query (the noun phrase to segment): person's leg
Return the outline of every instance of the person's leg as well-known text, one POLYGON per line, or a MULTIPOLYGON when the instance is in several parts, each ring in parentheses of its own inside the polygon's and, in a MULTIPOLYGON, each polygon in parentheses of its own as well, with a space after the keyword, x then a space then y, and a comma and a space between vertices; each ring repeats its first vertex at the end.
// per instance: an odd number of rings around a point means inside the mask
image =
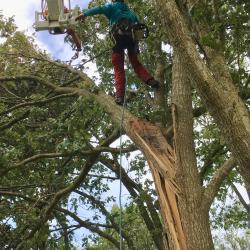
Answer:
POLYGON ((132 52, 133 51, 129 51, 128 53, 129 59, 134 70, 137 75, 143 82, 152 87, 158 89, 159 87, 159 82, 154 79, 146 69, 140 62, 138 59, 138 58, 137 54, 132 52))
POLYGON ((114 73, 115 87, 116 91, 115 94, 116 98, 116 102, 119 104, 122 104, 124 100, 125 86, 126 78, 125 80, 124 61, 124 52, 123 50, 119 52, 113 51, 112 54, 112 61, 114 69, 114 73))
POLYGON ((138 54, 129 52, 128 54, 130 62, 134 70, 137 75, 142 81, 146 82, 150 79, 152 78, 152 77, 146 69, 140 62, 138 59, 137 55, 138 54))
POLYGON ((126 80, 124 66, 124 50, 125 46, 123 36, 116 33, 114 33, 115 44, 113 48, 112 49, 112 62, 114 70, 115 90, 115 102, 120 105, 124 103, 125 88, 126 80))

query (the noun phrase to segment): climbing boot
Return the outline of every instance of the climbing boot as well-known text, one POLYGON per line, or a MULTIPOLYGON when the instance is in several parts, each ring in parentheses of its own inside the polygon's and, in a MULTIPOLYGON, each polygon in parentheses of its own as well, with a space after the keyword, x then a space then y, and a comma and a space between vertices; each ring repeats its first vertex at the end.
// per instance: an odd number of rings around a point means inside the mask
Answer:
POLYGON ((152 88, 156 90, 158 90, 160 87, 160 83, 156 80, 152 78, 153 79, 149 79, 146 84, 152 88))
POLYGON ((119 105, 123 105, 124 101, 124 98, 123 97, 115 96, 115 103, 119 105))

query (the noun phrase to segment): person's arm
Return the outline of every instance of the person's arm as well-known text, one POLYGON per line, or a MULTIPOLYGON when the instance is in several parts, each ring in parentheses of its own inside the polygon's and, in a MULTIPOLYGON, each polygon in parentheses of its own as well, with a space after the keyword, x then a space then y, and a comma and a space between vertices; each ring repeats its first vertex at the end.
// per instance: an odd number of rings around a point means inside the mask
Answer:
POLYGON ((137 15, 135 15, 136 21, 136 23, 140 23, 139 19, 137 15))
POLYGON ((110 4, 106 4, 106 5, 95 7, 87 10, 83 10, 82 14, 79 15, 76 19, 76 21, 84 21, 85 17, 90 16, 101 14, 105 15, 107 18, 110 14, 111 10, 111 6, 110 4))
POLYGON ((140 23, 139 19, 137 15, 134 11, 130 10, 130 12, 133 17, 135 23, 140 23))
POLYGON ((110 11, 110 5, 108 4, 105 5, 96 7, 83 11, 84 16, 91 16, 95 15, 102 14, 106 16, 108 16, 110 11))

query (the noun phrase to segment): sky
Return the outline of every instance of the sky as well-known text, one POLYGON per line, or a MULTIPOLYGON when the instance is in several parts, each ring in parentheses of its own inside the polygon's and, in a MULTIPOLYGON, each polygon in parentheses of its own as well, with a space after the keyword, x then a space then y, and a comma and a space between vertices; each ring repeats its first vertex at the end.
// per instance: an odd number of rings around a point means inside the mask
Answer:
MULTIPOLYGON (((22 1, 14 0, 0 0, 0 9, 3 15, 9 17, 14 16, 15 22, 19 30, 23 31, 29 35, 32 35, 35 39, 40 48, 45 49, 54 59, 69 60, 74 54, 69 45, 64 43, 64 39, 65 35, 51 35, 46 31, 36 32, 32 26, 35 20, 35 11, 41 11, 41 0, 20 0, 22 1)), ((71 7, 78 5, 82 9, 83 9, 88 7, 89 0, 71 0, 71 7)), ((65 0, 66 5, 68 5, 68 0, 65 0)))

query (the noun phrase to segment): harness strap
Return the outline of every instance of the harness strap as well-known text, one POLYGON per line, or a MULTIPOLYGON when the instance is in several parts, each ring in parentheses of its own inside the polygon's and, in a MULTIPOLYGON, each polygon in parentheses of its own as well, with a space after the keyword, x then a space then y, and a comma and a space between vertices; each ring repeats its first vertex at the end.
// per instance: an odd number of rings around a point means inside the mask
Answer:
POLYGON ((144 24, 142 23, 132 24, 126 19, 122 19, 116 24, 114 24, 111 30, 111 34, 113 37, 118 34, 119 35, 124 35, 131 36, 135 42, 143 39, 145 39, 148 37, 149 33, 148 27, 144 24))
POLYGON ((132 25, 127 19, 121 19, 120 21, 112 26, 111 32, 115 35, 117 34, 122 35, 131 35, 132 25))

